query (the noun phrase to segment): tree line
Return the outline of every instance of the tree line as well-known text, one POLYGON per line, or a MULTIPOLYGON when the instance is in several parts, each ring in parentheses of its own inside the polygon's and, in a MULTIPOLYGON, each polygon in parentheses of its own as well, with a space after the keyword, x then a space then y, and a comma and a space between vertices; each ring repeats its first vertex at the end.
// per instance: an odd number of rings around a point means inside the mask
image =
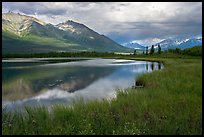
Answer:
POLYGON ((195 46, 191 48, 187 48, 182 50, 178 48, 174 49, 169 49, 166 51, 164 52, 179 54, 183 55, 196 56, 202 56, 202 46, 195 46))
MULTIPOLYGON (((143 50, 143 55, 146 55, 144 54, 148 55, 151 54, 149 55, 157 54, 161 54, 162 52, 167 53, 172 53, 184 55, 195 56, 202 56, 202 46, 195 46, 191 48, 182 49, 178 48, 174 49, 170 49, 162 51, 161 50, 161 46, 159 45, 156 45, 157 46, 158 46, 158 49, 156 53, 155 50, 155 45, 154 46, 153 44, 149 50, 147 45, 145 52, 143 50)), ((137 52, 135 48, 133 55, 136 55, 136 51, 137 52)))
MULTIPOLYGON (((2 54, 2 58, 19 58, 23 57, 28 58, 36 58, 53 57, 112 57, 127 56, 125 55, 120 54, 116 54, 113 52, 98 52, 92 51, 94 52, 58 52, 40 53, 22 54, 2 54)), ((147 46, 145 51, 143 51, 143 55, 149 55, 165 53, 172 53, 184 55, 197 56, 202 56, 202 46, 194 46, 194 47, 182 50, 178 48, 174 49, 170 49, 163 51, 161 51, 161 47, 162 46, 158 45, 158 49, 156 53, 155 50, 154 45, 153 44, 149 50, 147 46)), ((135 50, 134 49, 133 55, 136 55, 137 51, 135 50)))
POLYGON ((39 58, 54 57, 108 57, 106 56, 111 57, 117 55, 113 52, 98 52, 92 51, 94 52, 54 52, 42 53, 38 53, 22 54, 3 54, 2 57, 5 58, 19 58, 23 57, 28 58, 39 58))
MULTIPOLYGON (((148 46, 146 48, 146 55, 150 54, 154 54, 155 52, 154 45, 152 45, 149 53, 148 46)), ((161 54, 161 47, 162 46, 158 45, 158 49, 157 53, 160 54, 161 54)), ((136 49, 135 49, 133 54, 136 55, 137 51, 136 49)), ((143 53, 144 54, 145 54, 144 50, 143 53)))

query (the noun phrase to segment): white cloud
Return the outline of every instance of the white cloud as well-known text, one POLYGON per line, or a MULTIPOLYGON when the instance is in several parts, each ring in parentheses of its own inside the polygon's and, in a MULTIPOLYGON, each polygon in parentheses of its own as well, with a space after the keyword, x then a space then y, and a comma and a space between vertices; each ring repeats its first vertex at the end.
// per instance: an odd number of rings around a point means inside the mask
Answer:
POLYGON ((155 38, 147 38, 149 39, 138 40, 134 40, 134 42, 136 42, 141 45, 148 46, 154 45, 154 44, 162 41, 163 40, 165 39, 155 38))
POLYGON ((202 2, 94 2, 31 2, 8 2, 3 4, 2 12, 10 10, 34 16, 49 23, 56 24, 69 20, 73 20, 77 22, 83 23, 92 29, 102 34, 108 35, 111 38, 119 42, 122 42, 136 40, 141 40, 146 39, 143 43, 149 43, 146 41, 155 41, 152 39, 156 38, 163 39, 165 35, 165 37, 173 35, 201 35, 202 31, 202 2))

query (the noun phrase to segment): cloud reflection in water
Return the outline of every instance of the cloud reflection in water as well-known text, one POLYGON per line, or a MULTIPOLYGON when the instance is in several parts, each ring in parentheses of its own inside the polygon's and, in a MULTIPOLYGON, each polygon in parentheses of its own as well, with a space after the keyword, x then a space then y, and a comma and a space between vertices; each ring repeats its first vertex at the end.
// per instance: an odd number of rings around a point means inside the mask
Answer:
MULTIPOLYGON (((131 87, 135 84, 135 80, 139 75, 156 70, 164 67, 157 65, 160 63, 152 62, 139 61, 125 60, 103 59, 91 59, 93 60, 80 61, 80 63, 78 62, 60 63, 61 68, 58 65, 58 69, 62 69, 62 66, 70 67, 75 68, 83 68, 73 72, 64 72, 62 77, 57 79, 63 79, 63 82, 57 86, 52 87, 46 91, 34 96, 29 98, 21 99, 14 101, 10 101, 6 100, 2 101, 2 105, 7 107, 8 109, 21 108, 24 106, 37 106, 41 105, 50 106, 54 104, 63 104, 70 105, 74 99, 78 99, 83 98, 84 101, 88 100, 110 98, 115 98, 116 89, 122 89, 131 87), (71 82, 74 87, 72 92, 67 92, 67 90, 64 90, 66 86, 70 87, 71 82), (82 71, 83 73, 79 75, 76 79, 76 74, 80 73, 78 71, 82 71), (74 82, 73 80, 74 76, 76 80, 74 82), (68 77, 63 78, 66 74, 68 77), (75 87, 78 86, 78 88, 75 87), (88 71, 83 71, 86 70, 88 71), (106 72, 108 73, 103 73, 106 72)), ((51 64, 51 66, 55 66, 57 64, 51 64)))

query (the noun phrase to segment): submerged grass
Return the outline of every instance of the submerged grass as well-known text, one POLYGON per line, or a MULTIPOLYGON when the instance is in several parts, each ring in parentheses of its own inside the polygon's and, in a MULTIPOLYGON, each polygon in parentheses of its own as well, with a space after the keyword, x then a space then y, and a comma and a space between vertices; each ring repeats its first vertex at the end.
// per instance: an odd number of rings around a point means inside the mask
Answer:
POLYGON ((117 134, 156 135, 175 135, 202 134, 202 59, 182 59, 176 58, 172 59, 164 58, 136 58, 138 59, 145 60, 162 61, 165 65, 164 69, 140 76, 139 79, 145 82, 145 87, 138 89, 128 89, 119 91, 116 98, 110 101, 105 100, 103 101, 90 101, 85 103, 83 100, 75 103, 73 107, 61 106, 53 106, 50 113, 45 107, 37 108, 26 108, 26 114, 14 113, 10 113, 3 110, 2 117, 2 130, 3 134, 49 134, 53 135, 64 134, 98 134, 102 135, 117 134))

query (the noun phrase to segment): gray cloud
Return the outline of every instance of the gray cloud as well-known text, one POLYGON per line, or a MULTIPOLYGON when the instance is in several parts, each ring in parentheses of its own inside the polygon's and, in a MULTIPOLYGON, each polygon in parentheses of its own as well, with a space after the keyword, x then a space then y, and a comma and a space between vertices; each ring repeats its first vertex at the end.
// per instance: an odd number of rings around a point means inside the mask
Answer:
POLYGON ((153 2, 115 2, 117 3, 111 2, 65 2, 67 3, 60 2, 56 3, 50 2, 9 2, 7 3, 3 3, 3 10, 9 10, 19 12, 30 15, 34 15, 38 18, 46 22, 56 24, 65 21, 69 19, 82 23, 86 25, 92 29, 100 33, 108 36, 119 43, 123 43, 128 41, 158 38, 166 38, 174 36, 187 37, 192 37, 198 35, 202 35, 202 2, 159 2, 161 3, 153 2))
POLYGON ((21 12, 25 14, 34 15, 36 13, 42 15, 40 14, 56 15, 62 15, 66 13, 67 9, 60 7, 52 5, 51 6, 50 8, 49 5, 50 7, 49 3, 41 2, 8 2, 10 3, 6 3, 5 6, 9 7, 9 10, 14 11, 21 12))

